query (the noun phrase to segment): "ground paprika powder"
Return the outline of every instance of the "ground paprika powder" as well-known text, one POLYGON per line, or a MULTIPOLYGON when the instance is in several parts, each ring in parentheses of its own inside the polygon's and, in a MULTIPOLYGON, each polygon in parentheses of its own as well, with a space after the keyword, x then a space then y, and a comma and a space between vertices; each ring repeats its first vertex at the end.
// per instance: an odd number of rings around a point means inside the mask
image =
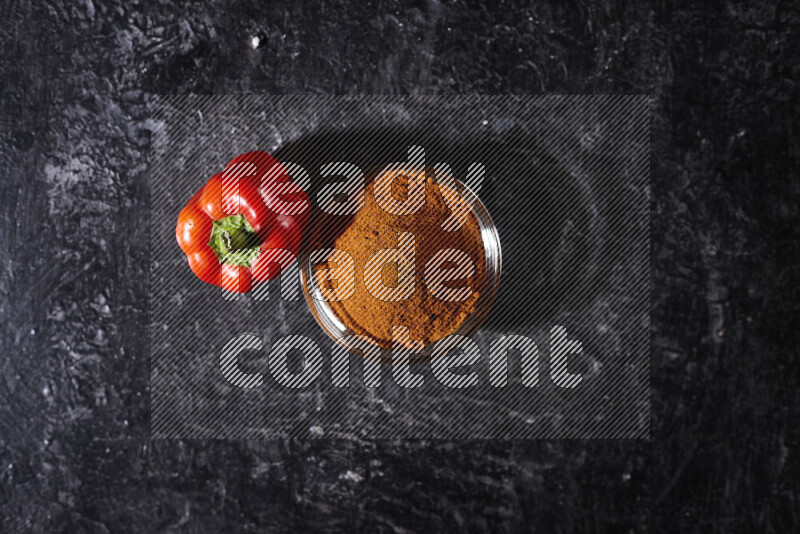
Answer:
MULTIPOLYGON (((457 331, 469 316, 476 312, 476 304, 483 288, 486 271, 484 249, 479 223, 473 211, 466 210, 459 229, 447 232, 441 225, 453 211, 447 206, 463 200, 457 192, 436 181, 434 170, 421 170, 425 193, 425 204, 413 214, 393 215, 379 205, 373 185, 381 178, 381 173, 374 173, 364 190, 363 205, 355 214, 344 219, 333 216, 323 217, 317 224, 310 241, 312 249, 334 248, 349 253, 355 262, 355 290, 350 298, 329 302, 332 311, 350 331, 368 338, 382 348, 392 349, 392 326, 408 327, 411 340, 420 341, 426 346, 457 331), (368 290, 364 277, 364 266, 377 251, 398 247, 398 235, 404 232, 414 234, 414 290, 408 297, 398 301, 387 301, 377 298, 368 290), (455 302, 438 298, 426 283, 425 267, 437 252, 446 249, 456 249, 467 254, 475 267, 471 276, 444 283, 448 288, 469 287, 468 297, 455 302)), ((408 199, 408 177, 415 174, 406 171, 384 170, 391 173, 391 194, 398 202, 408 199)), ((397 267, 390 265, 382 270, 383 283, 390 288, 398 283, 397 267)))

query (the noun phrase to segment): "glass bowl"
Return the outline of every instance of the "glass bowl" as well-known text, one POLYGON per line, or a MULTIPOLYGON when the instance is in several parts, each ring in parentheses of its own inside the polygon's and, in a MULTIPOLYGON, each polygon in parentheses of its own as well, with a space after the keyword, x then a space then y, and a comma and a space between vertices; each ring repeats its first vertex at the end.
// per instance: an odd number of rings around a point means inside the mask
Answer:
MULTIPOLYGON (((460 181, 456 180, 461 195, 471 206, 478 222, 484 248, 485 264, 485 275, 479 287, 479 296, 473 313, 468 316, 454 334, 464 336, 470 336, 477 331, 487 316, 494 302, 500 281, 502 266, 502 257, 500 241, 496 227, 485 207, 476 194, 460 181)), ((375 358, 387 363, 391 361, 391 351, 353 335, 336 315, 326 301, 322 299, 319 288, 310 283, 313 274, 313 266, 309 261, 309 256, 314 251, 305 246, 299 257, 302 286, 306 301, 316 321, 332 340, 349 351, 357 353, 366 358, 375 358)), ((427 360, 437 342, 432 342, 420 351, 415 351, 411 363, 427 360)), ((314 233, 313 222, 311 232, 314 233)))

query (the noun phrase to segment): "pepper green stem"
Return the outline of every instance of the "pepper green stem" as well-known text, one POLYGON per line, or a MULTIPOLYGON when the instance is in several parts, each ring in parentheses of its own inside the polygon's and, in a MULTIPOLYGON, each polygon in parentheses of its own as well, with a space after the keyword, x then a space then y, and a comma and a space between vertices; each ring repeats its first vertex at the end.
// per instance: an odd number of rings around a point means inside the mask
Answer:
POLYGON ((214 221, 210 240, 208 244, 216 254, 220 263, 250 267, 252 262, 258 254, 261 244, 252 227, 242 214, 230 216, 214 221))

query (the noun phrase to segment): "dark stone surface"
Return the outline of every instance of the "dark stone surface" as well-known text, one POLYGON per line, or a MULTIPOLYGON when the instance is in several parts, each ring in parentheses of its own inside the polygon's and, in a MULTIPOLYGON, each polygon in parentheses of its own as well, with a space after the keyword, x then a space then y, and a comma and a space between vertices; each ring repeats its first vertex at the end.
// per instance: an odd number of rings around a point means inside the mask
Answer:
POLYGON ((5 0, 0 6, 0 317, 0 532, 439 531, 789 532, 800 524, 797 328, 800 197, 797 80, 800 76, 800 14, 794 3, 697 2, 684 8, 668 2, 546 2, 530 8, 519 2, 374 2, 180 3, 5 0), (452 93, 647 92, 653 96, 652 375, 652 439, 648 442, 151 442, 148 438, 147 278, 148 100, 156 92, 452 93))

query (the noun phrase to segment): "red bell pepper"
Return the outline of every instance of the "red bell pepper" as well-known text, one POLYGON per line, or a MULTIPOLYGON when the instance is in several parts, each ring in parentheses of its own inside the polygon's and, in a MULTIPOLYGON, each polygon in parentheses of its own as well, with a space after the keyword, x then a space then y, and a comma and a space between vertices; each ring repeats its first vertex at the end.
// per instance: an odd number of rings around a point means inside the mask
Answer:
POLYGON ((176 230, 178 244, 187 257, 189 267, 201 280, 221 287, 227 291, 239 293, 250 292, 253 284, 273 278, 281 273, 281 267, 273 262, 276 254, 268 252, 274 249, 287 249, 296 259, 311 208, 308 196, 288 175, 284 167, 267 152, 255 151, 239 155, 227 164, 224 171, 211 177, 205 186, 194 194, 179 214, 176 230), (270 264, 277 265, 278 269, 267 269, 270 264))

